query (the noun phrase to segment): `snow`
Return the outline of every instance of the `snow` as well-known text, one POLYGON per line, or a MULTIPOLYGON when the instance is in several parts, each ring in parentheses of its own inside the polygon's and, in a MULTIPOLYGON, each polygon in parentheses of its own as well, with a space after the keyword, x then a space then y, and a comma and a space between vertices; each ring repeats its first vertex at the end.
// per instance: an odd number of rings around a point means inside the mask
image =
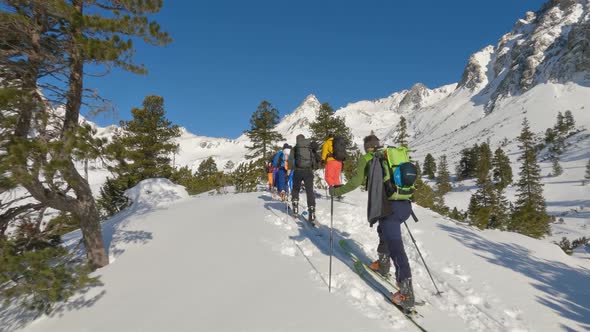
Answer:
MULTIPOLYGON (((333 232, 332 292, 328 293, 330 240, 330 201, 319 197, 317 213, 320 229, 315 229, 286 215, 286 204, 276 201, 266 192, 242 194, 186 196, 183 188, 158 179, 145 181, 127 193, 135 199, 135 204, 105 223, 104 237, 111 257, 118 257, 110 265, 97 271, 104 285, 90 289, 60 306, 54 314, 34 320, 13 307, 0 313, 0 331, 9 331, 224 331, 416 331, 415 327, 354 271, 348 257, 336 243, 345 238, 358 256, 367 261, 376 256, 377 235, 375 229, 368 227, 365 217, 366 193, 358 190, 347 195, 342 202, 335 201, 333 232)), ((412 268, 416 296, 428 303, 417 308, 424 317, 418 319, 428 330, 457 331, 580 331, 590 329, 590 289, 586 286, 590 273, 590 261, 567 256, 557 246, 517 234, 497 231, 481 231, 440 216, 426 209, 414 207, 420 222, 407 221, 409 227, 442 295, 436 296, 434 287, 407 232, 403 231, 405 244, 412 268)), ((70 233, 69 244, 79 240, 80 234, 70 233)))

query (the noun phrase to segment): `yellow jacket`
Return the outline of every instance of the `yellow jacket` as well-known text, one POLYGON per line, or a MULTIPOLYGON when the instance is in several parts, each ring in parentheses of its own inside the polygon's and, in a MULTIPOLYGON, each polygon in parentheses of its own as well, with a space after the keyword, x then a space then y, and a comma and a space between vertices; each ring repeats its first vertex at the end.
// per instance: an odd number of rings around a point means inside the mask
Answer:
POLYGON ((336 160, 331 156, 333 153, 333 137, 329 137, 323 145, 322 150, 322 160, 326 162, 333 160, 336 160))

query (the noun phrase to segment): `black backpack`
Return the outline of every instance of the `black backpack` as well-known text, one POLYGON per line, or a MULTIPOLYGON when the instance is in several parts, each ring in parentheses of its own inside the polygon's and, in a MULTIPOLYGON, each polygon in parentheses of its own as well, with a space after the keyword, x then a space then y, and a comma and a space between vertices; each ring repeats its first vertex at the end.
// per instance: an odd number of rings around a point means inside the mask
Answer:
POLYGON ((315 157, 311 147, 311 143, 310 139, 303 139, 296 145, 295 150, 295 167, 299 169, 313 169, 315 162, 315 157))
POLYGON ((336 136, 333 138, 332 147, 332 157, 336 160, 340 161, 344 161, 345 160, 347 156, 346 149, 346 143, 344 139, 340 136, 336 136))

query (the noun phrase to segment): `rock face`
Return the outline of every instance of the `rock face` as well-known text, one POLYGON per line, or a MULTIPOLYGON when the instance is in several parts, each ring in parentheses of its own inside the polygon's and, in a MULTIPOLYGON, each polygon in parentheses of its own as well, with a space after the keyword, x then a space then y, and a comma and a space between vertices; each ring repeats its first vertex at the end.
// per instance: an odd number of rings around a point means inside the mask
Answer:
POLYGON ((492 111, 498 99, 521 94, 542 83, 551 82, 565 83, 579 78, 588 78, 590 74, 590 2, 586 0, 550 0, 537 12, 528 12, 525 17, 518 21, 511 32, 504 35, 495 47, 488 47, 472 56, 467 64, 458 87, 479 92, 488 97, 487 110, 492 111))
POLYGON ((424 106, 423 103, 428 96, 430 91, 424 84, 418 83, 413 86, 401 101, 399 107, 400 110, 416 110, 424 106))

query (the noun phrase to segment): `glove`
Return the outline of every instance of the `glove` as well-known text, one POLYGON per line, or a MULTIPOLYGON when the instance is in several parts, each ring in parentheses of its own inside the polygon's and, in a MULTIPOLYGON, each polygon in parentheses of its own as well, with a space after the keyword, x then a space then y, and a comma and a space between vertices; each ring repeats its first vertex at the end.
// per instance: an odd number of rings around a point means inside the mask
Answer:
POLYGON ((335 194, 335 189, 341 187, 342 185, 341 183, 340 185, 330 186, 328 189, 329 195, 333 197, 333 196, 337 196, 335 194))

